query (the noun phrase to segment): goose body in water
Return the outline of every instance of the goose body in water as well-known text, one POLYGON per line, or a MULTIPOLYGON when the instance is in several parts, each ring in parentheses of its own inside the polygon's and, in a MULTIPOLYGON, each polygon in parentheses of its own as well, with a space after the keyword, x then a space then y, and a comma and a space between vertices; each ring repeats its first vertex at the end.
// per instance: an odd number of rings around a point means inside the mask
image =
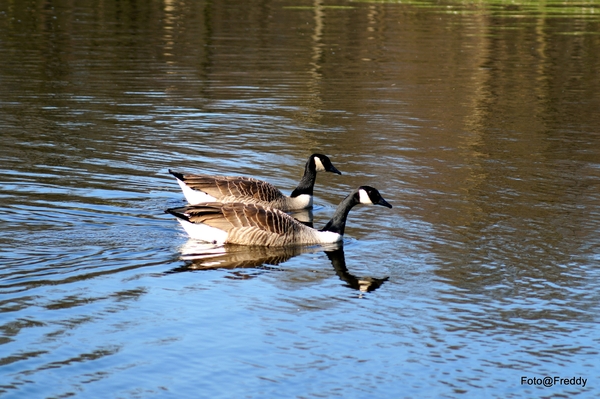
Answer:
POLYGON ((170 170, 168 171, 175 176, 189 204, 193 205, 210 202, 255 204, 267 207, 288 211, 312 208, 313 202, 313 190, 318 170, 341 174, 333 165, 327 156, 320 154, 312 154, 306 162, 304 174, 298 185, 291 195, 287 196, 270 183, 256 179, 247 177, 219 176, 200 174, 185 174, 170 170))
POLYGON ((361 186, 350 193, 338 206, 332 218, 323 229, 319 230, 306 226, 289 215, 276 209, 268 208, 255 204, 229 203, 206 203, 184 207, 167 209, 166 212, 176 216, 190 237, 215 244, 233 244, 267 246, 307 245, 336 243, 342 241, 346 222, 349 211, 357 204, 374 204, 392 208, 390 204, 384 200, 376 189, 368 186, 361 186))

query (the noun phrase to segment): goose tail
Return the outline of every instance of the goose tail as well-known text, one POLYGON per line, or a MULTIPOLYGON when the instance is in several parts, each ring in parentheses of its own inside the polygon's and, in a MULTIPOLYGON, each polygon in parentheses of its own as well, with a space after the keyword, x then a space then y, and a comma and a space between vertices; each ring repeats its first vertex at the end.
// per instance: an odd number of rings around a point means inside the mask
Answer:
POLYGON ((175 177, 180 181, 183 181, 184 179, 184 175, 182 173, 174 171, 175 170, 169 169, 169 173, 173 175, 175 177))
POLYGON ((177 208, 170 208, 165 210, 164 212, 170 214, 174 216, 178 219, 184 220, 188 222, 189 222, 189 217, 190 216, 185 213, 186 208, 184 207, 181 207, 177 208))

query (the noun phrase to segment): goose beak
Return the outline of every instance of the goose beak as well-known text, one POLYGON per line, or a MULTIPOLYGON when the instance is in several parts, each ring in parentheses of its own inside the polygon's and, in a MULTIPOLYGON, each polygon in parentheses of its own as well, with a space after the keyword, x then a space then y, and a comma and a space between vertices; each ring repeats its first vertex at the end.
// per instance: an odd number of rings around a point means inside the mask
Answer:
POLYGON ((330 172, 335 173, 339 175, 343 174, 336 168, 332 165, 331 165, 329 169, 326 171, 330 172))
POLYGON ((386 200, 384 200, 381 196, 379 200, 376 204, 377 205, 381 205, 391 209, 392 207, 391 203, 390 205, 386 200))

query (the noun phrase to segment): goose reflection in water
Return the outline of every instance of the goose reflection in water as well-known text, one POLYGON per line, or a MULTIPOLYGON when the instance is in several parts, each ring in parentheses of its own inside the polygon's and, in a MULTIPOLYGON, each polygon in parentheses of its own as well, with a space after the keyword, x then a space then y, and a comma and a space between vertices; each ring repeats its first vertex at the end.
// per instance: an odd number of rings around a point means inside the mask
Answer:
POLYGON ((312 209, 302 209, 304 210, 299 210, 291 211, 287 212, 288 214, 298 221, 305 225, 309 227, 314 228, 313 221, 313 217, 314 217, 312 209))
POLYGON ((325 252, 332 264, 336 273, 341 280, 346 282, 349 287, 364 292, 371 292, 379 288, 383 283, 389 279, 389 277, 377 278, 368 276, 362 277, 358 277, 350 273, 347 268, 343 246, 341 246, 335 250, 325 251, 325 252))
MULTIPOLYGON (((240 271, 236 269, 275 270, 280 270, 278 266, 296 256, 307 253, 325 252, 339 278, 346 283, 346 286, 361 292, 371 292, 379 288, 389 277, 379 278, 367 276, 363 277, 356 276, 349 271, 346 265, 344 249, 342 244, 335 244, 314 246, 272 247, 230 245, 226 246, 218 246, 190 239, 181 248, 181 259, 186 260, 186 265, 169 271, 171 273, 202 270, 229 269, 240 271)), ((250 274, 235 273, 237 278, 252 278, 250 274)))

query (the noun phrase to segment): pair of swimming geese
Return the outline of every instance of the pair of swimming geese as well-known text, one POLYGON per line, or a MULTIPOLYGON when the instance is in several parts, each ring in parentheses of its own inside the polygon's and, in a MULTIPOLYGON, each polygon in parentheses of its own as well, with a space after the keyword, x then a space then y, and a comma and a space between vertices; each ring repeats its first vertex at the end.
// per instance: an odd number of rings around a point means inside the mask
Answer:
POLYGON ((313 203, 313 190, 317 172, 324 171, 341 174, 333 165, 327 156, 320 154, 312 154, 307 161, 304 174, 295 190, 288 196, 269 183, 254 178, 184 174, 169 170, 176 178, 190 206, 167 209, 166 212, 175 216, 190 237, 215 244, 232 244, 270 246, 329 244, 341 242, 348 213, 356 204, 373 204, 393 208, 374 187, 361 186, 351 192, 338 206, 331 220, 320 230, 312 228, 298 221, 285 212, 311 208, 313 203))

